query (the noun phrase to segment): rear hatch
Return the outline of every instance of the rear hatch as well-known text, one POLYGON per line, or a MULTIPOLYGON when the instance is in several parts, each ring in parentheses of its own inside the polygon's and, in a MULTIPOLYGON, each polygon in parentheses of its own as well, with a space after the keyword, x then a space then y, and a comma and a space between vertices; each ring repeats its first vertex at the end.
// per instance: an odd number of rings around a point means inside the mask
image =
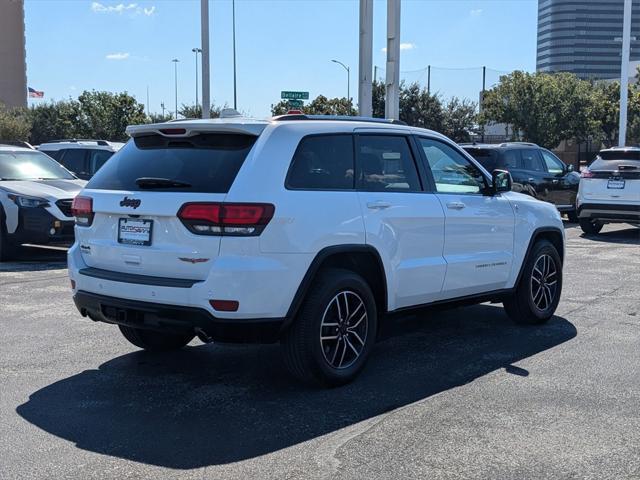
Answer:
POLYGON ((204 280, 219 250, 221 237, 212 233, 196 233, 177 216, 184 204, 195 203, 223 202, 240 168, 250 152, 257 138, 257 134, 232 132, 190 132, 177 128, 165 129, 152 132, 136 132, 136 136, 108 160, 88 184, 78 201, 79 208, 90 212, 83 216, 77 214, 77 239, 84 262, 90 267, 119 272, 161 277, 204 280))
POLYGON ((598 201, 633 203, 640 202, 640 151, 610 150, 601 152, 587 170, 582 172, 581 185, 582 195, 585 200, 598 201))

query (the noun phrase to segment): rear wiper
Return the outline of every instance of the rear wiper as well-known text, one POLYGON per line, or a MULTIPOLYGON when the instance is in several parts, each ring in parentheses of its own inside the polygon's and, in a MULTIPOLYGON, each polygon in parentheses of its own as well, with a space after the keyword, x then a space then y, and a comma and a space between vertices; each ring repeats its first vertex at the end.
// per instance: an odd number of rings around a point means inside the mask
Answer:
POLYGON ((156 188, 188 188, 193 186, 188 183, 176 180, 168 179, 164 178, 144 177, 136 179, 135 183, 141 188, 151 189, 156 188))

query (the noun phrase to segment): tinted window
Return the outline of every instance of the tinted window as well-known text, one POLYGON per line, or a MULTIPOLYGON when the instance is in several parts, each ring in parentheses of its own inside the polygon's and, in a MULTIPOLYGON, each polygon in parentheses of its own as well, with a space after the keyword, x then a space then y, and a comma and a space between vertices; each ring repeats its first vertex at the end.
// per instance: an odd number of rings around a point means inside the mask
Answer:
POLYGON ((43 153, 35 151, 23 152, 3 152, 0 152, 0 180, 24 180, 47 179, 75 179, 72 175, 53 159, 43 153))
POLYGON ((509 169, 515 169, 522 168, 521 163, 522 165, 520 151, 513 149, 505 149, 502 154, 503 159, 502 162, 502 168, 509 169))
POLYGON ((46 154, 52 158, 58 161, 59 161, 64 151, 65 150, 60 150, 54 151, 56 150, 53 150, 49 151, 41 151, 46 154))
POLYGON ((485 188, 485 179, 479 168, 450 146, 442 142, 424 138, 419 138, 419 142, 423 149, 430 169, 433 175, 437 192, 442 193, 479 193, 485 188))
POLYGON ((86 164, 86 156, 87 150, 83 149, 66 149, 61 158, 61 163, 69 170, 73 172, 81 174, 83 173, 87 173, 86 164))
POLYGON ((413 157, 406 136, 394 136, 360 135, 358 142, 358 182, 361 189, 367 191, 421 191, 421 186, 413 157))
POLYGON ((93 174, 97 172, 106 162, 113 154, 113 152, 106 150, 93 150, 90 152, 89 163, 89 173, 93 174))
POLYGON ((155 190, 212 193, 224 193, 228 191, 257 137, 238 134, 216 134, 198 134, 192 137, 176 139, 155 135, 142 136, 130 141, 111 158, 88 183, 87 188, 139 191, 144 189, 135 184, 137 179, 147 177, 171 180, 187 184, 182 186, 167 186, 155 190))
POLYGON ((529 149, 521 150, 522 165, 522 169, 527 170, 534 171, 538 171, 542 172, 544 170, 540 156, 538 154, 537 150, 529 149))
POLYGON ((551 153, 545 150, 540 150, 545 163, 548 172, 555 175, 560 175, 564 173, 565 167, 563 163, 551 153))
POLYGON ((617 171, 622 164, 623 169, 640 169, 640 151, 633 150, 629 151, 620 151, 613 150, 609 151, 602 151, 589 166, 589 169, 594 170, 598 170, 617 171))
POLYGON ((294 155, 286 183, 288 188, 299 189, 345 190, 354 188, 354 166, 353 139, 352 135, 322 135, 307 137, 302 139, 294 155))
POLYGON ((465 148, 465 150, 475 158, 483 167, 489 171, 492 171, 497 168, 500 168, 498 158, 498 153, 494 148, 489 149, 475 148, 465 148))

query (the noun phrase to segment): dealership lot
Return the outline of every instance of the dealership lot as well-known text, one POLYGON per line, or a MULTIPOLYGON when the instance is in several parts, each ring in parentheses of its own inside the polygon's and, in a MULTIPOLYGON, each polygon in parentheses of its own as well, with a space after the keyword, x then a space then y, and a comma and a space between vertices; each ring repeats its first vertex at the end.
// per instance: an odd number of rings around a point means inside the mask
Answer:
POLYGON ((352 385, 328 391, 304 388, 285 375, 277 346, 203 345, 196 340, 184 351, 162 355, 139 352, 124 340, 115 327, 82 319, 72 304, 62 251, 25 249, 19 262, 0 265, 0 386, 0 478, 457 478, 638 478, 640 474, 640 298, 640 230, 625 226, 607 226, 599 236, 586 238, 575 224, 567 224, 567 254, 563 297, 555 318, 545 326, 530 328, 512 325, 501 307, 487 304, 444 311, 431 310, 400 316, 388 323, 365 372, 352 385))

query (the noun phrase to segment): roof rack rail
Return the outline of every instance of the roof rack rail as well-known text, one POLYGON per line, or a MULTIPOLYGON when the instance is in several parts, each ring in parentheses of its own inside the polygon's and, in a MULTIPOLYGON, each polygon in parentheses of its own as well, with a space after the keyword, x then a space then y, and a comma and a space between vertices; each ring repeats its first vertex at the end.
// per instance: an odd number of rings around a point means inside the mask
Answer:
POLYGON ((97 145, 104 146, 109 146, 110 144, 109 142, 105 140, 87 139, 81 139, 71 138, 69 139, 60 139, 52 140, 42 143, 63 143, 67 142, 71 143, 86 142, 96 142, 97 145))
POLYGON ((336 115, 319 115, 297 114, 288 114, 272 117, 271 121, 286 121, 309 120, 341 121, 350 121, 399 125, 407 125, 406 122, 395 119, 388 119, 368 117, 336 115))
POLYGON ((518 145, 531 146, 538 147, 538 145, 534 143, 530 142, 519 141, 516 141, 512 142, 504 142, 500 144, 500 147, 512 145, 518 145))

